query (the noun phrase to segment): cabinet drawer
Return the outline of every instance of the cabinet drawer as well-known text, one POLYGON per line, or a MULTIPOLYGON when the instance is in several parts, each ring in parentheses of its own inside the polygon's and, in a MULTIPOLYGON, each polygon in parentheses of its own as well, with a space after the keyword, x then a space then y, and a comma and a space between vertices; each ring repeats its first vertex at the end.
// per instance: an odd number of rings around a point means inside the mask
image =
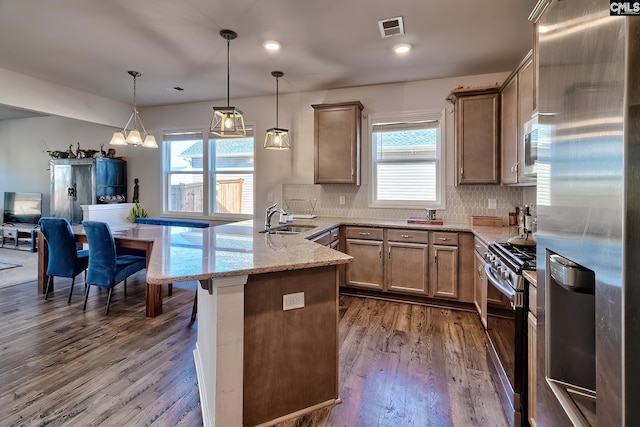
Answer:
POLYGON ((433 238, 433 243, 439 245, 458 245, 458 233, 452 232, 434 232, 433 234, 434 240, 433 238))
POLYGON ((383 229, 363 227, 347 227, 345 235, 349 239, 374 240, 383 240, 383 229))
POLYGON ((484 255, 488 250, 488 245, 478 237, 474 237, 474 250, 479 253, 480 256, 484 257, 484 255))
POLYGON ((330 231, 330 238, 331 242, 333 242, 339 239, 339 228, 335 228, 331 230, 330 231))
POLYGON ((403 229, 388 229, 387 234, 387 239, 390 241, 402 242, 421 243, 428 243, 428 231, 422 231, 403 229))
POLYGON ((18 235, 18 230, 16 229, 6 229, 6 227, 3 231, 3 234, 5 238, 9 238, 16 239, 18 235))

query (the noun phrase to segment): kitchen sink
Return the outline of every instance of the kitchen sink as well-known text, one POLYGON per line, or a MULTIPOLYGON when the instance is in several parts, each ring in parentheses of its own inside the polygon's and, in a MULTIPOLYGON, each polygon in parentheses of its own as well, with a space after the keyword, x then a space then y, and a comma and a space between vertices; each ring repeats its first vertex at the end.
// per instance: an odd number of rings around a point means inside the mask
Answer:
POLYGON ((300 233, 316 227, 316 226, 312 225, 296 224, 290 225, 284 225, 272 227, 266 230, 261 230, 260 233, 279 234, 298 234, 300 233))

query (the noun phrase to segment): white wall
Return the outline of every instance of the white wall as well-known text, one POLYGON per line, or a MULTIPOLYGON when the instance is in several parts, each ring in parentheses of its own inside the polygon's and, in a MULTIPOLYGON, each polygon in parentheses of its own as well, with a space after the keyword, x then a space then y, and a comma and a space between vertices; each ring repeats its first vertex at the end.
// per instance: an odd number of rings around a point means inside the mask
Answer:
MULTIPOLYGON (((267 204, 267 194, 272 193, 275 200, 283 204, 282 184, 313 184, 313 104, 329 103, 359 100, 365 107, 364 114, 387 112, 452 109, 452 105, 445 100, 451 89, 460 86, 481 86, 502 83, 509 72, 481 75, 313 92, 280 94, 279 104, 279 126, 291 130, 293 148, 289 151, 273 151, 261 149, 266 129, 275 126, 275 96, 257 97, 232 100, 231 104, 244 111, 247 122, 255 124, 256 146, 256 208, 258 217, 263 216, 263 209, 267 204)), ((108 144, 114 127, 94 125, 83 121, 50 117, 0 121, 0 149, 3 154, 0 159, 0 191, 42 191, 45 195, 47 208, 49 191, 48 158, 45 149, 62 150, 79 140, 81 147, 98 149, 101 142, 108 144)), ((132 194, 134 177, 140 180, 140 200, 151 216, 162 215, 162 151, 128 146, 117 148, 117 156, 126 156, 128 167, 129 194, 132 194)), ((206 128, 210 125, 213 105, 227 105, 225 101, 218 101, 151 107, 141 109, 141 117, 147 129, 160 141, 164 130, 206 128)), ((454 144, 453 113, 446 113, 446 153, 447 185, 453 185, 454 144)), ((363 125, 363 184, 368 182, 366 125, 363 125)), ((113 116, 105 115, 104 120, 95 120, 113 126, 113 116)), ((85 116, 96 118, 91 104, 85 116)), ((66 114, 71 108, 66 104, 60 108, 66 114)), ((52 113, 56 109, 49 105, 47 111, 52 113)), ((124 117, 118 126, 122 126, 128 117, 124 117)))
MULTIPOLYGON (((312 104, 358 101, 363 103, 365 118, 369 113, 452 109, 452 105, 445 100, 451 89, 461 86, 481 86, 503 83, 509 72, 481 75, 383 85, 378 85, 326 91, 280 94, 279 127, 288 128, 292 133, 292 151, 270 151, 261 148, 266 130, 275 125, 275 96, 247 98, 232 100, 231 104, 242 110, 247 121, 255 124, 256 144, 256 208, 258 217, 262 216, 263 207, 267 205, 267 194, 272 193, 275 200, 282 203, 282 183, 313 184, 313 113, 312 104)), ((153 132, 160 142, 163 130, 174 129, 202 128, 209 125, 213 105, 227 105, 223 102, 195 103, 146 108, 140 113, 147 129, 153 132)), ((139 150, 129 156, 137 172, 129 175, 139 177, 145 192, 150 193, 152 199, 145 199, 145 206, 155 214, 161 212, 161 151, 150 153, 146 150, 139 150)), ((447 183, 453 185, 454 140, 453 113, 446 113, 446 139, 447 183)), ((363 183, 368 182, 366 126, 363 123, 363 183)))
POLYGON ((58 117, 36 117, 20 119, 0 121, 0 197, 3 201, 5 191, 43 192, 43 214, 48 216, 50 200, 49 196, 50 188, 49 162, 50 158, 46 150, 53 150, 66 151, 71 143, 75 152, 78 141, 83 149, 99 149, 101 143, 105 145, 105 152, 113 131, 112 127, 94 124, 82 121, 58 117))

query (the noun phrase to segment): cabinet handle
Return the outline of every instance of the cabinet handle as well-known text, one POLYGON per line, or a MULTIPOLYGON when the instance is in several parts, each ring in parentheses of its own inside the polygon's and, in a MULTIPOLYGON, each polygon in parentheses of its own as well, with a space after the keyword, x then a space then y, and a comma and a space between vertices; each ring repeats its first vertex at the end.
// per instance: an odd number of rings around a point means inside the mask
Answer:
POLYGON ((475 248, 479 248, 482 246, 478 244, 477 245, 476 243, 475 248))
POLYGON ((371 234, 368 232, 359 232, 358 234, 362 236, 368 236, 371 234))
POLYGON ((391 256, 391 249, 389 246, 388 251, 388 257, 390 260, 391 256))
POLYGON ((460 176, 463 177, 464 177, 464 172, 462 166, 460 169, 460 176))
POLYGON ((382 247, 380 247, 379 250, 379 258, 382 259, 382 247))
POLYGON ((352 167, 351 172, 351 176, 353 179, 354 175, 354 170, 352 167))
POLYGON ((413 236, 412 235, 402 234, 401 237, 409 239, 407 238, 413 238, 413 236))
POLYGON ((440 237, 439 240, 442 241, 448 241, 452 239, 448 238, 440 237))

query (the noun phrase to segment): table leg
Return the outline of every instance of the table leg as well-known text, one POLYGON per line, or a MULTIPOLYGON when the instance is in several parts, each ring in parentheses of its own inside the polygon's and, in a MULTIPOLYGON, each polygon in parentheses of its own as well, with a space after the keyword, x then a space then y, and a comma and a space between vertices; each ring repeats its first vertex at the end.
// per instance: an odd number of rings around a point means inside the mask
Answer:
MULTIPOLYGON (((39 231, 37 232, 38 246, 38 274, 37 278, 38 284, 38 294, 44 294, 46 289, 46 285, 48 278, 46 274, 48 263, 48 246, 45 241, 42 233, 39 231)), ((53 280, 52 280, 50 292, 54 289, 53 284, 54 286, 53 280)))

